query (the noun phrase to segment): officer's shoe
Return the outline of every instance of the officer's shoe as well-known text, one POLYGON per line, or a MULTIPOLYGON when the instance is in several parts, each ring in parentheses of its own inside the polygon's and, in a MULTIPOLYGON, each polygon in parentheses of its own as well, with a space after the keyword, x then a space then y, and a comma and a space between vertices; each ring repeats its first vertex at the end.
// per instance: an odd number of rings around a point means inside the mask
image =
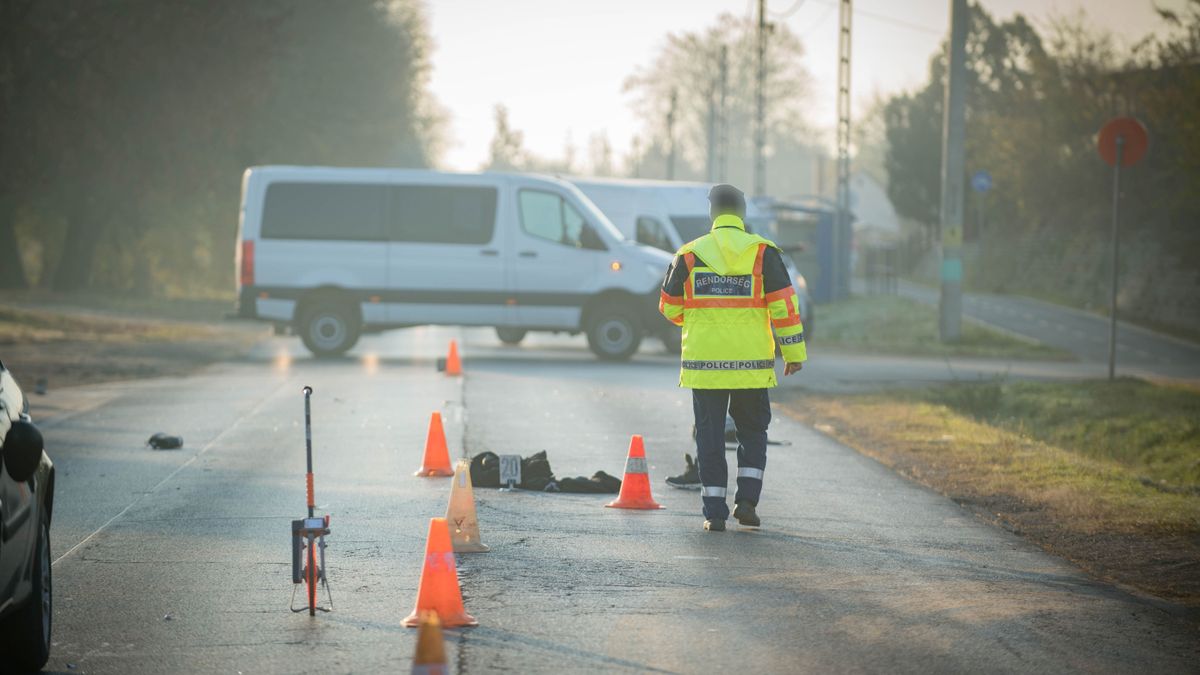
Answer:
POLYGON ((685 453, 686 468, 685 472, 679 475, 666 478, 666 483, 673 487, 683 489, 699 490, 702 486, 698 471, 698 467, 690 455, 685 453))
POLYGON ((760 525, 760 520, 756 513, 754 505, 746 501, 738 501, 735 505, 732 514, 734 518, 738 520, 740 524, 744 526, 757 527, 760 525))
POLYGON ((707 519, 704 523, 704 530, 712 532, 722 532, 726 530, 726 524, 725 520, 719 520, 707 519))

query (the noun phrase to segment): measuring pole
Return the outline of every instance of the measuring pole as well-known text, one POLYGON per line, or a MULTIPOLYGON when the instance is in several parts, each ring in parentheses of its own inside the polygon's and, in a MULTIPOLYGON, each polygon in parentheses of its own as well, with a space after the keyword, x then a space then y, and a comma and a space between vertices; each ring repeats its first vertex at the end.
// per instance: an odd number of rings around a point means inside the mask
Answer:
POLYGON ((1115 379, 1115 372, 1117 341, 1117 320, 1118 271, 1119 251, 1118 243, 1119 223, 1118 210, 1119 206, 1120 174, 1125 139, 1123 135, 1117 135, 1116 140, 1116 162, 1114 168, 1112 220, 1111 231, 1111 269, 1110 316, 1108 378, 1111 381, 1115 379))
POLYGON ((940 213, 942 242, 941 290, 939 305, 939 334, 942 342, 957 342, 961 336, 962 292, 962 262, 961 255, 964 199, 963 190, 965 159, 965 46, 968 27, 967 0, 950 0, 951 22, 948 74, 944 108, 941 186, 942 200, 940 213))

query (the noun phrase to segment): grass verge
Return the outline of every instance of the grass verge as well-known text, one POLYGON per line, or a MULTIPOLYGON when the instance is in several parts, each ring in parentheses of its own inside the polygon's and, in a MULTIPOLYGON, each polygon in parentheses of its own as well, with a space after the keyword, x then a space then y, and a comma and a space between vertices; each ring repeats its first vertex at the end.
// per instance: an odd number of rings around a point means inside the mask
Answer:
POLYGON ((52 388, 114 380, 188 374, 212 362, 236 357, 267 334, 266 327, 141 318, 118 315, 109 310, 99 313, 54 305, 55 309, 33 309, 0 305, 0 357, 27 389, 33 391, 37 382, 42 379, 52 388))
POLYGON ((901 296, 857 296, 847 300, 820 306, 814 340, 823 348, 880 353, 931 356, 964 356, 1045 360, 1052 359, 1061 360, 1070 358, 1070 354, 1054 348, 1010 336, 968 320, 963 321, 961 340, 953 345, 940 342, 936 308, 901 296))
POLYGON ((935 489, 989 519, 1078 564, 1096 576, 1192 606, 1200 606, 1200 396, 1196 390, 1125 380, 1115 383, 987 383, 836 397, 798 393, 783 402, 788 413, 909 477, 935 489))

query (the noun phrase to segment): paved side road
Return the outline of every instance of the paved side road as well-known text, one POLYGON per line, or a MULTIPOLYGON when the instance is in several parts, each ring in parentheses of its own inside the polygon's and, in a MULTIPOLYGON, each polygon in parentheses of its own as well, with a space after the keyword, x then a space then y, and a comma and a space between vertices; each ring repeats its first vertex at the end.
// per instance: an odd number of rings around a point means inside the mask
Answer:
MULTIPOLYGON (((1109 322, 1107 318, 1078 310, 1019 296, 965 293, 963 297, 963 311, 966 316, 1073 353, 1082 361, 1092 364, 1098 376, 1107 377, 1109 322)), ((1200 345, 1158 333, 1118 320, 1117 373, 1154 378, 1200 381, 1200 345)), ((898 287, 900 295, 935 306, 940 295, 937 289, 900 280, 898 287)))
POLYGON ((533 337, 525 348, 503 348, 489 332, 418 329, 373 336, 344 361, 311 362, 291 340, 279 339, 243 362, 221 364, 185 380, 113 384, 78 409, 47 420, 47 437, 60 473, 54 529, 56 610, 52 671, 72 673, 247 672, 397 672, 409 668, 416 633, 399 627, 415 598, 428 518, 444 512, 449 481, 413 478, 431 410, 445 412, 452 451, 547 452, 559 477, 621 471, 630 433, 645 434, 655 495, 668 509, 651 513, 605 510, 606 496, 476 490, 482 534, 494 551, 458 559, 466 607, 481 621, 479 628, 446 632, 455 672, 1043 672, 1193 672, 1200 658, 1196 616, 1107 586, 823 436, 778 414, 770 431, 791 446, 772 446, 762 506, 763 529, 702 532, 696 493, 670 490, 661 481, 679 470, 690 443, 690 404, 672 359, 647 354, 628 364, 598 364, 579 341, 533 337), (329 559, 336 611, 315 618, 289 613, 288 521, 303 510, 303 443, 300 386, 314 385, 317 508, 334 514, 329 559), (434 373, 433 361, 455 333, 462 337, 467 375, 460 382, 434 373), (180 452, 154 452, 141 445, 157 429, 182 433, 189 445, 180 452))

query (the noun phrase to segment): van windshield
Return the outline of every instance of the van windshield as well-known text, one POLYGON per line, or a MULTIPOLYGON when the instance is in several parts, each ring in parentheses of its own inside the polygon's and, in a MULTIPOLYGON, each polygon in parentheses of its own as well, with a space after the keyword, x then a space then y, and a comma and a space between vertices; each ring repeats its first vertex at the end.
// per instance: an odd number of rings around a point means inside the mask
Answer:
POLYGON ((578 205, 583 210, 587 220, 599 230, 603 230, 604 235, 616 242, 625 242, 629 240, 593 202, 581 191, 573 185, 567 185, 578 200, 578 205))
POLYGON ((680 240, 686 243, 694 240, 710 232, 712 225, 712 221, 706 216, 670 216, 670 220, 675 227, 680 237, 680 240))

